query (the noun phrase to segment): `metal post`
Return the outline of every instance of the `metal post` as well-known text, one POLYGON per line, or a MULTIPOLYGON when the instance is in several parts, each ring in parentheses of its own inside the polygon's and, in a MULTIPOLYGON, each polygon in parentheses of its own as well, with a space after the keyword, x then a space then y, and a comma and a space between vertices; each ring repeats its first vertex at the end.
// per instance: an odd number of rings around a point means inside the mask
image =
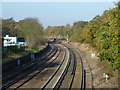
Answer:
POLYGON ((18 58, 18 68, 20 65, 20 60, 18 58))

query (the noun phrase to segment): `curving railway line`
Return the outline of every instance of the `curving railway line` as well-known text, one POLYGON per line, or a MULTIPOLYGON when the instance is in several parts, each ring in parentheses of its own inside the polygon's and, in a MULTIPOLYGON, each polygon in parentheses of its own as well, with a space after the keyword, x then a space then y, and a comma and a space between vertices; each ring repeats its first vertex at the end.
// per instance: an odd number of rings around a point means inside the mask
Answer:
POLYGON ((25 67, 21 67, 17 70, 12 72, 6 73, 4 77, 3 78, 3 85, 2 89, 6 89, 11 88, 15 89, 22 88, 39 88, 43 90, 49 88, 54 89, 67 88, 71 89, 74 88, 78 88, 85 89, 85 77, 83 68, 82 59, 79 54, 79 51, 72 47, 68 45, 56 44, 51 44, 51 49, 47 51, 46 52, 43 56, 37 58, 32 62, 26 65, 23 66, 25 67))
POLYGON ((24 65, 17 69, 11 71, 3 74, 3 76, 2 80, 3 84, 10 80, 11 79, 15 76, 18 76, 24 72, 29 71, 27 70, 33 67, 33 66, 37 64, 37 62, 41 60, 41 61, 44 60, 45 57, 48 56, 54 52, 56 47, 52 47, 52 48, 49 52, 49 49, 46 54, 42 54, 45 56, 42 56, 40 59, 40 57, 35 59, 34 62, 32 62, 28 64, 24 65))
POLYGON ((63 77, 65 72, 66 72, 67 67, 68 69, 69 59, 70 61, 69 56, 69 52, 67 48, 65 47, 64 46, 65 51, 64 49, 64 55, 62 59, 62 61, 53 74, 52 76, 51 74, 51 76, 45 84, 46 85, 43 85, 42 89, 49 88, 54 88, 52 89, 57 88, 63 77))
POLYGON ((36 70, 42 65, 46 63, 48 60, 49 62, 49 58, 50 59, 57 53, 58 49, 56 46, 53 46, 52 48, 47 54, 42 57, 40 57, 35 60, 33 61, 35 62, 30 63, 30 64, 25 66, 25 67, 18 69, 20 70, 15 70, 17 71, 10 73, 12 74, 9 73, 8 77, 6 74, 6 78, 5 76, 2 81, 3 81, 3 85, 2 89, 4 89, 8 88, 22 79, 31 73, 36 70))

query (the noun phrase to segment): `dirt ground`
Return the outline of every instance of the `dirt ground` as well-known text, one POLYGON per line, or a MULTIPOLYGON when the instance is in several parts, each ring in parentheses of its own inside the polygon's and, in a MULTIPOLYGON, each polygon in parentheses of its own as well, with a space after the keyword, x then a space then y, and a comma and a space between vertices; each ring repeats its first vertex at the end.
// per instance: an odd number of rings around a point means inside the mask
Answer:
POLYGON ((110 74, 107 80, 105 79, 107 78, 103 78, 103 73, 105 73, 103 69, 105 67, 107 67, 105 66, 109 64, 105 62, 99 62, 97 55, 98 55, 98 52, 88 44, 83 43, 85 44, 83 44, 70 42, 71 45, 76 48, 79 48, 82 59, 83 60, 84 68, 86 72, 86 87, 89 88, 118 88, 118 71, 113 71, 111 75, 110 74), (94 52, 95 56, 93 57, 91 57, 91 53, 92 55, 94 52))

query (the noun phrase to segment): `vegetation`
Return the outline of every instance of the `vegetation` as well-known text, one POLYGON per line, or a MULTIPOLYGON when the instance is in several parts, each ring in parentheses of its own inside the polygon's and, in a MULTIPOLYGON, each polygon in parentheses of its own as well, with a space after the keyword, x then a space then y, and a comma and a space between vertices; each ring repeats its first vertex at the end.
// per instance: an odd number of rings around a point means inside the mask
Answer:
POLYGON ((112 9, 104 11, 103 15, 99 16, 100 15, 95 16, 92 20, 88 22, 84 21, 79 21, 74 23, 73 26, 69 27, 71 26, 68 24, 64 27, 65 26, 60 26, 54 27, 48 26, 45 31, 47 35, 69 35, 70 39, 70 40, 80 42, 84 42, 88 43, 99 51, 99 61, 103 61, 104 60, 109 62, 109 64, 114 68, 112 69, 116 69, 120 68, 120 58, 118 56, 118 52, 119 46, 117 45, 120 45, 118 41, 119 39, 119 35, 118 31, 120 27, 120 3, 115 3, 116 7, 112 9))
POLYGON ((4 58, 8 56, 9 55, 14 55, 12 54, 20 52, 24 50, 24 48, 19 48, 16 46, 12 47, 8 47, 7 49, 3 50, 2 54, 2 58, 4 58))
MULTIPOLYGON (((101 16, 99 15, 95 16, 91 21, 81 21, 75 22, 71 27, 69 23, 65 26, 55 26, 53 27, 49 26, 45 29, 45 33, 47 36, 56 35, 69 36, 69 38, 71 41, 82 42, 88 43, 99 51, 99 61, 107 61, 113 68, 114 69, 119 69, 120 67, 120 59, 118 56, 119 47, 120 45, 118 41, 119 39, 119 35, 118 31, 120 27, 120 3, 115 3, 116 7, 112 9, 108 10, 105 10, 101 16)), ((15 22, 12 17, 8 19, 6 19, 2 20, 2 36, 5 36, 6 34, 11 36, 24 37, 27 43, 28 48, 34 49, 33 51, 38 49, 40 45, 45 43, 46 40, 43 38, 44 33, 42 25, 40 24, 36 18, 27 18, 18 22, 15 22)))
POLYGON ((40 45, 45 43, 45 39, 43 39, 43 28, 41 24, 39 24, 38 20, 35 18, 27 18, 23 20, 18 21, 20 22, 16 22, 12 19, 14 18, 8 18, 10 19, 6 19, 2 20, 2 36, 4 37, 6 35, 18 37, 24 37, 28 47, 39 47, 40 45))
POLYGON ((23 20, 18 21, 20 22, 16 22, 12 19, 14 18, 10 18, 8 19, 3 19, 2 22, 2 35, 4 38, 7 34, 8 35, 12 37, 20 37, 24 38, 27 45, 27 47, 26 48, 22 46, 20 48, 16 47, 18 46, 12 47, 7 48, 7 50, 3 49, 2 53, 3 63, 5 62, 5 63, 10 61, 11 60, 16 58, 21 57, 24 55, 28 55, 30 53, 35 53, 41 50, 42 48, 43 50, 43 45, 46 44, 46 40, 43 36, 44 34, 42 24, 40 24, 36 18, 27 18, 23 20))

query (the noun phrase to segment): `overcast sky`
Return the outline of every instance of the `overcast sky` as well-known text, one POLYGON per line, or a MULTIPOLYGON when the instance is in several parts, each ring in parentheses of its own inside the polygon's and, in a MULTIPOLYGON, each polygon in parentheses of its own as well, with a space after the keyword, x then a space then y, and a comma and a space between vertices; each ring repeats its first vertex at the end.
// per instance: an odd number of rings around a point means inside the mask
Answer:
MULTIPOLYGON (((33 1, 29 2, 7 2, 7 0, 2 0, 5 2, 2 2, 2 18, 4 19, 8 18, 13 17, 15 21, 18 21, 25 18, 30 17, 34 17, 38 18, 41 24, 46 28, 48 26, 54 26, 70 24, 72 25, 74 22, 83 20, 84 21, 88 21, 90 20, 97 15, 101 15, 104 11, 105 10, 109 10, 109 8, 111 8, 115 7, 113 2, 112 1, 114 0, 106 0, 110 2, 31 2, 33 1)), ((89 0, 85 0, 83 1, 87 1, 89 0)), ((11 1, 13 0, 8 0, 11 1)), ((63 0, 66 1, 68 0, 63 0)), ((27 0, 23 0, 25 1, 27 0)), ((51 1, 53 0, 49 0, 51 1)), ((70 0, 72 1, 74 0, 70 0)), ((82 1, 84 0, 80 0, 82 1)), ((47 0, 44 0, 45 1, 47 0)))

